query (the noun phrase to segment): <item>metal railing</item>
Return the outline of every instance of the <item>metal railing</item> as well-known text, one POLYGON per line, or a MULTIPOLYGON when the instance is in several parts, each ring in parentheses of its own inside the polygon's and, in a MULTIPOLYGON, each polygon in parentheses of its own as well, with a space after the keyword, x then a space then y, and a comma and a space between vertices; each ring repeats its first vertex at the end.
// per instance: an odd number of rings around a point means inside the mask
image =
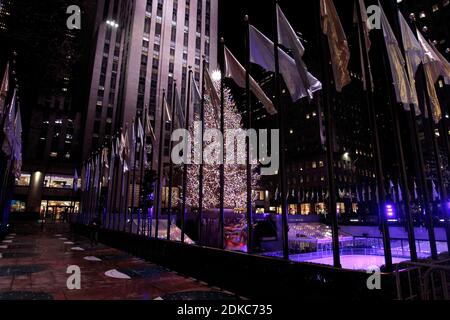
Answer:
POLYGON ((397 296, 397 300, 450 300, 450 284, 447 279, 450 279, 450 259, 430 262, 404 262, 397 265, 394 273, 396 282, 397 296))

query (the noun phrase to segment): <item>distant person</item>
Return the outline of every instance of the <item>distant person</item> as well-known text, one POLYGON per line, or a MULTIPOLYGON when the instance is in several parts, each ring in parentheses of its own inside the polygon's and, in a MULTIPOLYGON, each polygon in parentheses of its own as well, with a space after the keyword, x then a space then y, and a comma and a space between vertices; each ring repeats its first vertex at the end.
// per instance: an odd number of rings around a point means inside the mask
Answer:
POLYGON ((90 236, 91 246, 97 246, 98 244, 98 239, 101 222, 99 218, 95 218, 91 220, 90 225, 91 230, 90 231, 90 236))

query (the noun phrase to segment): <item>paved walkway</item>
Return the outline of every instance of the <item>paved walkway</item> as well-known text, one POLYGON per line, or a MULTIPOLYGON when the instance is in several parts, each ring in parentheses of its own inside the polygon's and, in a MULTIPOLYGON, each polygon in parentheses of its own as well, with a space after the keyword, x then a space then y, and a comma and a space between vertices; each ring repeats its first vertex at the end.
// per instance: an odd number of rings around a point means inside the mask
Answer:
POLYGON ((209 300, 238 299, 231 294, 209 286, 194 279, 185 277, 161 267, 130 256, 125 253, 101 244, 92 247, 88 239, 71 233, 66 225, 47 225, 44 232, 32 224, 18 226, 4 241, 0 242, 0 299, 27 300, 42 300, 46 299, 65 300, 109 300, 113 299, 140 300, 209 300), (81 290, 68 290, 67 281, 70 276, 67 272, 68 266, 79 266, 81 273, 81 290))

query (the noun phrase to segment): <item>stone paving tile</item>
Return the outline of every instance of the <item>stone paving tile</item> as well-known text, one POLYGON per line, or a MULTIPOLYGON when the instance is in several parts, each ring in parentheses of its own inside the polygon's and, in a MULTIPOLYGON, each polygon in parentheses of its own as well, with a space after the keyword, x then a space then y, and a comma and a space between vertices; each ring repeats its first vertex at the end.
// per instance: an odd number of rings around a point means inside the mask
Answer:
POLYGON ((68 227, 63 225, 54 225, 47 227, 44 231, 25 225, 18 229, 12 243, 5 249, 0 249, 0 253, 16 253, 16 255, 10 254, 0 260, 0 269, 13 268, 17 273, 9 271, 0 276, 0 293, 7 297, 40 298, 48 294, 56 300, 126 300, 140 299, 149 300, 164 296, 184 297, 179 292, 218 291, 196 281, 182 276, 151 263, 138 259, 118 250, 102 245, 92 248, 88 239, 70 233, 68 227), (66 283, 70 275, 66 273, 68 267, 73 265, 79 266, 81 270, 81 290, 68 290, 66 283), (130 275, 131 279, 116 279, 107 277, 104 273, 112 268, 130 275), (85 256, 95 256, 103 259, 97 262, 84 260, 85 256), (74 251, 70 248, 77 247, 83 247, 87 251, 74 251), (64 244, 65 241, 73 241, 73 245, 64 244), (25 274, 22 269, 28 270, 25 274), (60 240, 66 237, 68 240, 60 240))

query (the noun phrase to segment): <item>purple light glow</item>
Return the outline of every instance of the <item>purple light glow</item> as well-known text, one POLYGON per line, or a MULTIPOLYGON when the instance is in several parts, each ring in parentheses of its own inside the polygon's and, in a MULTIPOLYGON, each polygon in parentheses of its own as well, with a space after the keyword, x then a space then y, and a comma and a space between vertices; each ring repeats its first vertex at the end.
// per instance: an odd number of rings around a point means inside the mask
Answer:
POLYGON ((390 204, 386 204, 386 215, 390 218, 395 216, 395 211, 393 205, 390 204))

